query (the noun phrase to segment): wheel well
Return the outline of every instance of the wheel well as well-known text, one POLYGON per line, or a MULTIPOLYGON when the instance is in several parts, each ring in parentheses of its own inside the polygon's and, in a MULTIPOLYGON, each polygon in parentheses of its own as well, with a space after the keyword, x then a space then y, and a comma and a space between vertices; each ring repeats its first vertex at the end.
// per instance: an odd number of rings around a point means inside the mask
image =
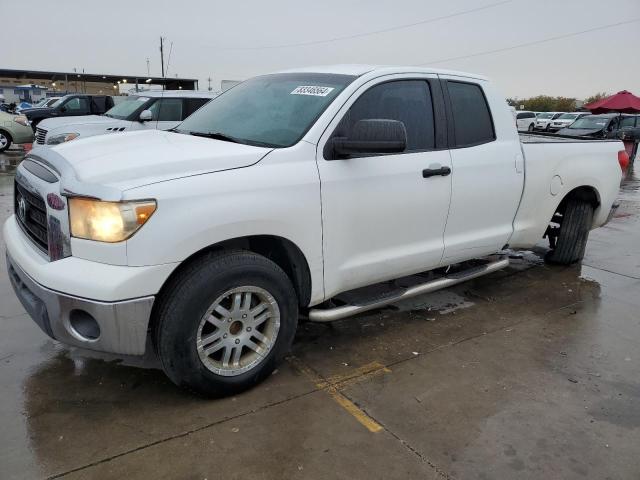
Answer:
POLYGON ((0 128, 0 132, 1 132, 6 135, 9 139, 9 140, 13 142, 13 139, 10 133, 6 130, 2 128, 0 128))
POLYGON ((594 211, 600 204, 600 199, 597 190, 590 186, 581 186, 574 189, 567 193, 553 213, 548 226, 542 238, 549 238, 550 243, 552 248, 554 248, 556 238, 559 232, 559 227, 562 223, 564 213, 569 200, 574 199, 585 201, 591 204, 594 208, 594 211))
POLYGON ((600 199, 598 193, 596 189, 590 186, 582 186, 573 189, 564 197, 557 208, 555 213, 563 213, 566 208, 566 205, 570 199, 575 199, 585 201, 591 204, 595 210, 600 204, 600 199))
POLYGON ((171 281, 177 275, 186 267, 211 251, 232 250, 245 250, 253 252, 268 258, 281 267, 290 279, 297 293, 299 305, 304 308, 309 304, 311 296, 311 276, 307 261, 301 250, 292 242, 282 237, 267 235, 257 235, 230 239, 211 245, 193 254, 181 263, 165 282, 158 295, 162 295, 162 291, 171 281))

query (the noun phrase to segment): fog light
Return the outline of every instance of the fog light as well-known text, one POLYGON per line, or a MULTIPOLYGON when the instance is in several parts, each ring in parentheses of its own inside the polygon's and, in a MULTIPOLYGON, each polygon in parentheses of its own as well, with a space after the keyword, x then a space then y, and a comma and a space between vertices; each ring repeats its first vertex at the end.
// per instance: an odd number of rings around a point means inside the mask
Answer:
POLYGON ((84 310, 73 309, 69 315, 69 325, 73 335, 81 340, 86 341, 94 341, 98 339, 100 335, 100 328, 97 322, 93 316, 84 310))

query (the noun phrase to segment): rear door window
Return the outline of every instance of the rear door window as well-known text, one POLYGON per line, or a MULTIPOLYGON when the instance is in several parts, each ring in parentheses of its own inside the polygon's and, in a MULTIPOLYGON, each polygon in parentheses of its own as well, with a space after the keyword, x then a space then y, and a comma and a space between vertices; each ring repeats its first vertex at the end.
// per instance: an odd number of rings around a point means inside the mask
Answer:
POLYGON ((183 116, 185 119, 209 101, 212 100, 209 98, 184 98, 184 109, 183 116))
POLYGON ((620 128, 630 127, 634 127, 635 125, 635 117, 623 117, 620 124, 620 128))
POLYGON ((477 84, 453 81, 447 81, 449 95, 453 119, 453 128, 455 139, 454 146, 459 147, 466 147, 491 142, 496 140, 491 113, 488 104, 481 87, 477 84))

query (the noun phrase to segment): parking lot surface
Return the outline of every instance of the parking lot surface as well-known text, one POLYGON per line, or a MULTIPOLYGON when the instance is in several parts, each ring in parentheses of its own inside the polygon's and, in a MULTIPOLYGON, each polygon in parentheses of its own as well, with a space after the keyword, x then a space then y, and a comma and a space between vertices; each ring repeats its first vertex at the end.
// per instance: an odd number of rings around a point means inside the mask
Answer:
MULTIPOLYGON (((504 271, 382 311, 328 325, 301 323, 291 357, 269 380, 245 394, 220 400, 202 400, 178 389, 165 378, 150 354, 145 359, 122 359, 66 347, 46 337, 27 316, 9 286, 2 254, 0 262, 0 479, 64 478, 145 479, 285 478, 636 479, 640 478, 640 177, 631 171, 620 190, 621 207, 608 226, 592 232, 583 266, 551 267, 542 262, 543 249, 513 255, 512 265, 504 271)), ((0 222, 12 215, 13 173, 21 152, 0 153, 0 222)))

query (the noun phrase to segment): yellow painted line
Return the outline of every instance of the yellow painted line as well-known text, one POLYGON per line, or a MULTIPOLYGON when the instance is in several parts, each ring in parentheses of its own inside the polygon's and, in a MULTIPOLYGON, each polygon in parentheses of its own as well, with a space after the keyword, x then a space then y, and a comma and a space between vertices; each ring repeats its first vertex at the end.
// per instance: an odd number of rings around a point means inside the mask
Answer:
POLYGON ((326 391, 336 402, 366 428, 373 433, 383 430, 383 427, 370 417, 354 403, 338 390, 373 375, 384 373, 388 373, 392 370, 377 362, 371 363, 358 368, 346 375, 340 375, 332 376, 329 380, 325 380, 318 374, 295 357, 289 357, 289 363, 306 376, 315 384, 318 389, 326 391))
POLYGON ((371 432, 375 433, 383 430, 383 427, 370 417, 356 405, 338 391, 333 389, 330 389, 329 393, 333 399, 349 413, 359 422, 371 432))

